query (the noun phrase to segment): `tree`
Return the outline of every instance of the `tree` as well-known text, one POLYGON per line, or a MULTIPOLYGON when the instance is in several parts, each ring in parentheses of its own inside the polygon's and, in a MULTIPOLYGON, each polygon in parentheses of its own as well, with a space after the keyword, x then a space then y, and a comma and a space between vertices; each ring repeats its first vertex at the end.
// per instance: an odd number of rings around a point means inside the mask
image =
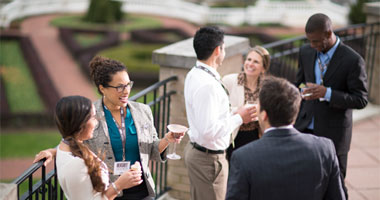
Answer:
POLYGON ((349 16, 349 19, 352 24, 365 23, 366 21, 366 15, 363 11, 363 7, 364 3, 370 2, 367 0, 357 0, 357 3, 352 5, 351 6, 350 12, 348 18, 349 16))
POLYGON ((91 0, 89 7, 85 16, 83 20, 96 23, 110 23, 117 22, 121 21, 123 17, 123 13, 121 9, 122 3, 123 2, 112 0, 91 0))

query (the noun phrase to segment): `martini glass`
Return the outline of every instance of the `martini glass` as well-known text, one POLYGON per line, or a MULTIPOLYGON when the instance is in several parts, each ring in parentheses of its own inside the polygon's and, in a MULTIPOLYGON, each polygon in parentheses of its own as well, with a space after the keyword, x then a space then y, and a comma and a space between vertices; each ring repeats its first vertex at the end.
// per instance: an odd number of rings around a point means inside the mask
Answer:
MULTIPOLYGON (((170 132, 172 132, 175 139, 179 139, 188 129, 187 127, 177 124, 170 124, 166 127, 168 128, 170 132)), ((182 157, 177 154, 176 153, 176 143, 174 143, 173 151, 172 153, 167 155, 167 159, 168 158, 172 160, 178 160, 182 157)))

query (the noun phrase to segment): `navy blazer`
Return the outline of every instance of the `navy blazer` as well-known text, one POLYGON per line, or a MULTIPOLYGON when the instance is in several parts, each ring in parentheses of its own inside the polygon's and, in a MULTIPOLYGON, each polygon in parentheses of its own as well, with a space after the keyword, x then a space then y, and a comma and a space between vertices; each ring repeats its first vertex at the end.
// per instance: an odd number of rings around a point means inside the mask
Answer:
MULTIPOLYGON (((331 87, 332 91, 330 102, 315 100, 303 101, 295 126, 301 132, 305 130, 314 116, 314 134, 332 139, 334 143, 338 155, 347 154, 350 147, 352 132, 352 109, 360 109, 365 107, 368 103, 367 78, 365 67, 365 63, 362 57, 348 46, 340 42, 331 60, 323 79, 323 83, 325 87, 331 87)), ((297 78, 296 87, 303 83, 309 82, 316 83, 314 69, 317 52, 309 44, 301 47, 299 55, 299 70, 297 74, 297 78)))
POLYGON ((257 200, 283 200, 287 199, 296 200, 318 200, 327 199, 340 200, 345 198, 341 183, 339 167, 333 143, 329 139, 299 132, 294 129, 278 129, 269 131, 260 139, 247 144, 234 152, 231 159, 226 199, 230 200, 237 199, 242 200, 246 199, 257 200))

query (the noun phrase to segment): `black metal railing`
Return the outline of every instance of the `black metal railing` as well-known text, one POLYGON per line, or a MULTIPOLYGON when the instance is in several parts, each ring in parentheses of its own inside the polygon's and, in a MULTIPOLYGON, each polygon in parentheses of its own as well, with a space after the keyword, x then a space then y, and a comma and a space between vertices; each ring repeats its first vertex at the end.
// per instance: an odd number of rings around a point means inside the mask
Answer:
MULTIPOLYGON (((170 110, 171 96, 177 93, 173 90, 167 92, 167 84, 172 81, 176 81, 178 76, 173 76, 154 84, 138 93, 129 99, 133 101, 138 101, 145 104, 150 105, 154 119, 154 124, 159 138, 163 138, 167 130, 167 125, 169 124, 170 116, 170 110)), ((155 182, 156 194, 157 199, 167 191, 171 189, 167 186, 167 163, 162 163, 150 161, 149 165, 150 167, 152 176, 155 182)))
MULTIPOLYGON (((368 24, 358 24, 335 30, 335 34, 339 36, 342 41, 361 55, 366 61, 366 69, 368 77, 369 93, 372 91, 372 82, 374 78, 375 60, 375 55, 376 49, 367 44, 377 44, 377 38, 380 32, 380 22, 368 24)), ((308 42, 306 36, 300 36, 295 38, 278 41, 263 45, 271 54, 271 60, 270 73, 276 76, 285 78, 292 82, 296 82, 296 75, 298 68, 298 59, 300 47, 308 42)))
POLYGON ((63 200, 64 196, 63 192, 59 185, 56 171, 56 167, 54 164, 54 169, 47 174, 46 173, 46 168, 43 164, 46 159, 44 159, 36 163, 35 163, 30 167, 20 176, 11 183, 17 184, 17 196, 19 200, 32 199, 41 199, 43 200, 48 199, 52 199, 57 200, 55 199, 63 200), (37 180, 37 177, 33 177, 38 170, 42 171, 40 179, 37 183, 33 184, 34 180, 37 180), (20 187, 24 184, 27 184, 27 191, 20 191, 20 187), (24 192, 21 195, 20 192, 24 192))
MULTIPOLYGON (((59 184, 56 171, 56 165, 47 175, 45 166, 43 164, 45 159, 33 164, 20 176, 11 183, 17 184, 17 196, 19 200, 32 199, 42 199, 57 200, 55 199, 64 200, 64 194, 59 184), (39 169, 41 172, 41 178, 37 183, 33 183, 37 180, 36 173, 39 169), (20 186, 26 184, 27 191, 22 191, 20 186)), ((138 101, 148 105, 152 108, 153 118, 154 116, 154 122, 159 138, 162 138, 166 132, 166 127, 169 122, 171 96, 177 93, 174 90, 168 91, 167 84, 178 79, 176 76, 172 76, 172 77, 154 84, 131 97, 130 100, 134 101, 138 101)), ((170 189, 167 184, 167 163, 159 163, 150 161, 149 166, 150 164, 151 173, 156 185, 156 196, 158 197, 162 195, 170 189)))

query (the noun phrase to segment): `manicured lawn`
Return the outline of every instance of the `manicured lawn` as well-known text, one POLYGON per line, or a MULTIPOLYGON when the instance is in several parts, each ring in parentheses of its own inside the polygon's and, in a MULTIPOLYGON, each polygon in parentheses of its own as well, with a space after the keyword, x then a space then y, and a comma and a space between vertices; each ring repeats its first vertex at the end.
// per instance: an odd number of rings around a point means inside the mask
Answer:
POLYGON ((54 130, 30 131, 9 132, 2 130, 0 137, 0 159, 9 158, 19 158, 34 157, 36 153, 44 149, 45 149, 57 146, 61 139, 61 136, 58 131, 53 129, 54 130))
POLYGON ((75 33, 74 37, 76 41, 80 44, 80 46, 84 47, 88 47, 99 43, 104 39, 104 35, 103 34, 91 33, 75 33))
MULTIPOLYGON (((131 90, 130 97, 132 97, 144 89, 146 88, 134 88, 131 90)), ((151 92, 147 94, 146 102, 148 103, 152 101, 153 99, 153 92, 151 92)), ((143 100, 144 102, 144 97, 140 97, 142 98, 137 99, 137 102, 144 103, 143 100)))
POLYGON ((103 51, 99 52, 99 55, 107 57, 113 59, 115 59, 125 64, 129 72, 153 72, 158 73, 159 69, 159 65, 152 64, 152 52, 157 49, 162 47, 165 45, 155 44, 143 44, 132 42, 126 42, 118 46, 113 47, 103 51))
POLYGON ((44 106, 37 91, 37 86, 36 86, 30 71, 23 57, 18 41, 14 40, 1 40, 0 51, 0 63, 1 69, 0 71, 2 79, 3 79, 6 92, 6 97, 8 101, 10 107, 10 111, 15 113, 20 112, 40 112, 45 110, 44 106))
POLYGON ((134 29, 151 28, 160 27, 161 23, 160 21, 151 17, 139 15, 129 14, 124 16, 124 22, 120 23, 112 24, 104 24, 92 23, 86 22, 82 20, 83 15, 67 15, 55 18, 51 22, 52 26, 64 27, 68 27, 82 29, 90 29, 94 30, 107 28, 122 32, 127 32, 134 29))

